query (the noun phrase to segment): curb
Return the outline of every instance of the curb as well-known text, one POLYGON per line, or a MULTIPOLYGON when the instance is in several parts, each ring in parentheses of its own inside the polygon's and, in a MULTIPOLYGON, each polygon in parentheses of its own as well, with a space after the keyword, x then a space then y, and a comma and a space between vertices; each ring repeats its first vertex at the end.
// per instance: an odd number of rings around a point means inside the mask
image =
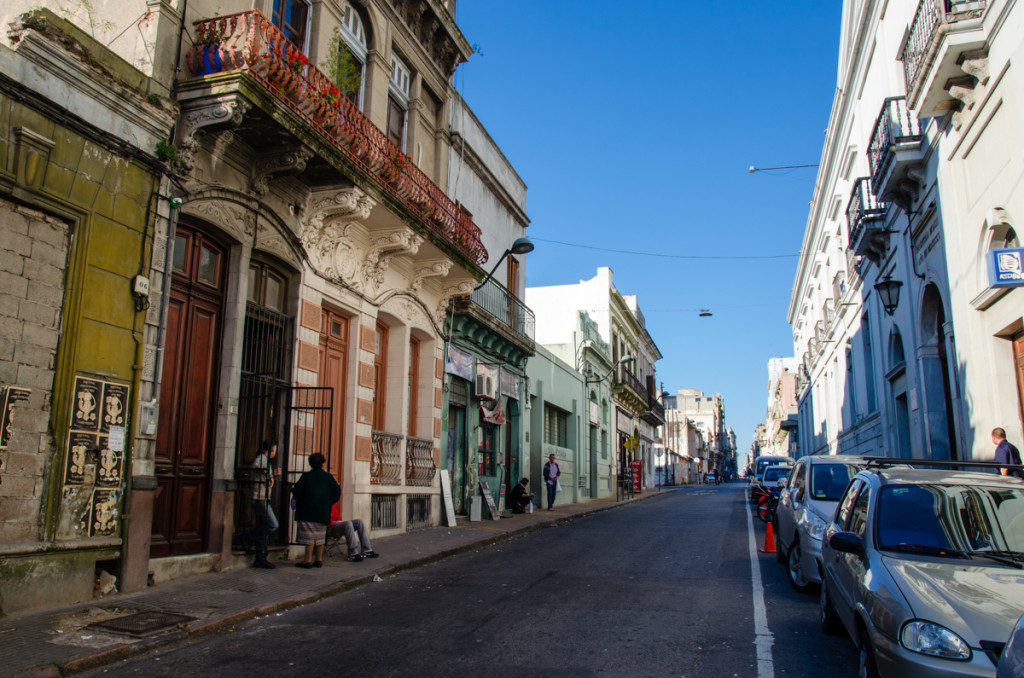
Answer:
POLYGON ((551 520, 515 527, 482 539, 334 583, 308 594, 272 602, 258 608, 251 608, 221 617, 194 622, 169 632, 136 642, 79 656, 60 662, 47 662, 19 673, 30 678, 59 678, 131 658, 160 647, 186 646, 195 641, 223 633, 253 619, 311 604, 372 583, 375 577, 393 576, 459 555, 524 536, 540 529, 561 525, 580 518, 666 495, 667 490, 653 494, 631 498, 618 503, 593 508, 569 515, 555 517, 551 520))

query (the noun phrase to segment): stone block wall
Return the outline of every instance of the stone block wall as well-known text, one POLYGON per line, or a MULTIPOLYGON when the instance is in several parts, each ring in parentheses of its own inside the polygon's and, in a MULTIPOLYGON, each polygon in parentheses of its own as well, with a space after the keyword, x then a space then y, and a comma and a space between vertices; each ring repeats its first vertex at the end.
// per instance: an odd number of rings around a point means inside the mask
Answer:
POLYGON ((41 513, 45 496, 44 478, 53 460, 54 442, 48 429, 68 255, 69 233, 66 223, 7 201, 0 200, 0 410, 3 420, 0 436, 0 543, 9 546, 44 539, 41 513))

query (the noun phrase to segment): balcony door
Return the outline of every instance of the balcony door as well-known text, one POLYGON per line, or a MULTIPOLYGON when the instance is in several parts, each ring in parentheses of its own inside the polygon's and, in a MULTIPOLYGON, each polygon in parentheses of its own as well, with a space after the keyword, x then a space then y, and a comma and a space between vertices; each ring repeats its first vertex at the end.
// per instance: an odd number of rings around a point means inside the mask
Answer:
POLYGON ((204 549, 206 540, 216 408, 216 395, 223 311, 226 250, 199 232, 179 225, 174 238, 172 284, 170 293, 160 399, 159 423, 155 459, 155 474, 158 482, 153 515, 151 557, 198 553, 204 549))

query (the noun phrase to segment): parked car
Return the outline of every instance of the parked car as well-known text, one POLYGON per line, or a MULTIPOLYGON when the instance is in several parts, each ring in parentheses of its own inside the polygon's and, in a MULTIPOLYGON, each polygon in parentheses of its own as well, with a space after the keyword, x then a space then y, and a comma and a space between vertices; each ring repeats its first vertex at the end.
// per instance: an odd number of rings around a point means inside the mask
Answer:
POLYGON ((705 484, 717 484, 718 480, 715 471, 707 471, 704 476, 704 480, 705 484))
POLYGON ((758 486, 761 482, 761 477, 768 466, 777 465, 791 465, 796 462, 792 457, 777 455, 761 455, 756 458, 752 464, 751 468, 753 473, 751 480, 751 491, 750 502, 756 504, 758 499, 754 495, 754 488, 758 486))
POLYGON ((871 460, 866 469, 854 476, 825 532, 822 549, 823 576, 820 598, 820 623, 824 632, 837 633, 845 629, 859 649, 861 677, 945 676, 995 676, 999 656, 1024 606, 1024 482, 1020 478, 958 470, 891 468, 871 460))
POLYGON ((781 493, 775 516, 774 529, 777 559, 786 563, 789 581, 796 591, 807 592, 820 585, 821 557, 821 545, 824 531, 853 475, 866 466, 863 457, 835 455, 814 455, 799 459, 781 493))
POLYGON ((1007 643, 1003 649, 998 663, 997 678, 1019 678, 1024 675, 1024 614, 1017 621, 1007 643))
POLYGON ((757 480, 752 484, 751 488, 752 502, 756 504, 760 502, 761 497, 766 494, 772 493, 777 495, 780 488, 779 483, 780 480, 784 481, 787 479, 792 467, 789 465, 773 465, 765 468, 757 480))

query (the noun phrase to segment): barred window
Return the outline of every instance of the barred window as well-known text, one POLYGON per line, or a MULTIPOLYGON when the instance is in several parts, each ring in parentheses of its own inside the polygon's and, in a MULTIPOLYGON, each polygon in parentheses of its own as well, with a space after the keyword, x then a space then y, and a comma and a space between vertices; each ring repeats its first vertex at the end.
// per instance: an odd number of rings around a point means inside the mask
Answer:
POLYGON ((565 412, 549 405, 545 405, 544 414, 544 442, 547 444, 556 445, 560 447, 567 447, 568 413, 565 412))

